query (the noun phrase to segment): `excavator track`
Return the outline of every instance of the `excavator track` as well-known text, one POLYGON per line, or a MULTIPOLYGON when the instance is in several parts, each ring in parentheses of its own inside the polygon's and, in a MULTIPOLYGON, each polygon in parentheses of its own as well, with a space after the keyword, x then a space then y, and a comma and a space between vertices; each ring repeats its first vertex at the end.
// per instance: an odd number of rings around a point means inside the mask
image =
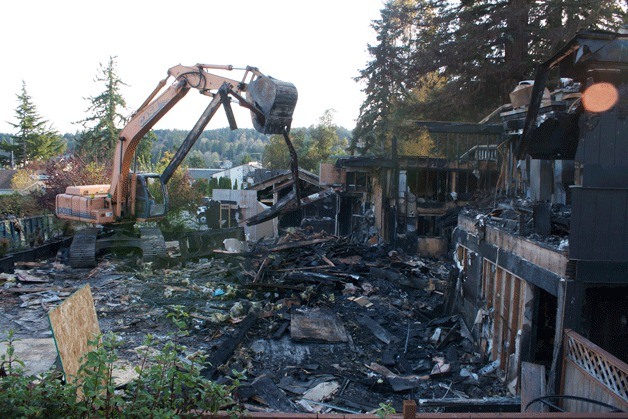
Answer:
POLYGON ((69 255, 69 263, 72 268, 84 268, 96 266, 96 243, 98 234, 100 230, 99 228, 86 228, 78 231, 74 235, 73 240, 70 246, 69 255))
POLYGON ((165 242, 163 235, 160 229, 155 227, 140 227, 141 247, 144 262, 153 262, 159 259, 163 259, 167 257, 167 254, 165 242))

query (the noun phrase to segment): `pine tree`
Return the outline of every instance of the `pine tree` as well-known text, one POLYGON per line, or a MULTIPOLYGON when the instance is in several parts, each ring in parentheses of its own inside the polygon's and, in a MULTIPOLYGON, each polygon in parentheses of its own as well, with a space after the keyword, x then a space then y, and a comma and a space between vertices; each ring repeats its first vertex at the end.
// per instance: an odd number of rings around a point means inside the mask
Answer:
POLYGON ((353 134, 352 151, 385 155, 392 135, 402 138, 398 131, 401 125, 417 119, 454 120, 476 121, 509 100, 508 95, 519 81, 533 77, 535 66, 554 53, 581 29, 617 30, 625 16, 625 0, 467 0, 455 1, 433 0, 388 0, 381 12, 381 19, 373 21, 372 26, 377 33, 377 44, 368 46, 372 59, 361 72, 357 80, 365 83, 366 98, 361 107, 360 114, 353 134), (437 84, 429 84, 435 77, 439 80, 437 84))
POLYGON ((126 108, 126 103, 120 92, 121 87, 125 85, 117 74, 116 63, 116 57, 110 56, 107 65, 100 64, 99 72, 94 81, 104 84, 104 89, 100 94, 87 98, 90 104, 87 110, 88 116, 80 122, 84 129, 77 143, 77 152, 82 155, 90 157, 95 160, 112 158, 112 153, 116 146, 121 126, 126 122, 126 118, 120 113, 126 108))
POLYGON ((388 2, 381 11, 381 19, 373 21, 372 26, 377 33, 378 44, 368 46, 368 50, 373 58, 361 72, 356 81, 366 82, 366 86, 363 90, 366 94, 366 98, 360 108, 360 114, 355 128, 353 132, 350 152, 364 155, 369 154, 386 155, 385 143, 390 140, 391 115, 392 117, 394 103, 403 93, 406 81, 407 63, 411 44, 413 39, 413 25, 433 26, 429 19, 432 14, 427 12, 427 3, 423 1, 392 0, 388 2), (426 5, 424 13, 417 15, 415 2, 426 5))
POLYGON ((32 101, 32 97, 27 93, 26 84, 23 80, 20 94, 16 95, 18 100, 18 105, 15 112, 16 123, 10 123, 18 132, 11 136, 12 144, 5 142, 0 145, 0 149, 13 155, 11 166, 24 166, 33 161, 42 161, 63 153, 66 146, 59 133, 50 126, 47 126, 48 122, 39 115, 36 107, 32 101))

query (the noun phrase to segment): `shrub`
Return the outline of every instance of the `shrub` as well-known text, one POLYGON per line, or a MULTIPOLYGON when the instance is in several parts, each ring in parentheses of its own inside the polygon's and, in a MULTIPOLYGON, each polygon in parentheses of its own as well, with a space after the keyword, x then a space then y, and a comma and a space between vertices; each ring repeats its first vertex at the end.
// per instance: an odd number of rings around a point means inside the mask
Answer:
POLYGON ((6 238, 0 238, 0 257, 4 257, 7 253, 10 246, 10 241, 6 238))
POLYGON ((0 213, 5 216, 9 215, 13 215, 18 218, 41 215, 47 211, 41 209, 38 200, 42 193, 36 192, 25 195, 23 195, 16 193, 0 196, 0 213))
POLYGON ((140 365, 134 369, 139 376, 121 391, 115 390, 113 375, 113 366, 116 359, 120 340, 115 334, 105 334, 90 342, 95 349, 87 353, 77 375, 70 384, 62 382, 54 372, 38 377, 26 376, 23 371, 23 364, 16 356, 14 348, 14 332, 9 332, 6 353, 1 356, 0 377, 0 417, 131 417, 177 417, 193 411, 216 412, 220 409, 228 408, 237 413, 236 404, 231 395, 239 383, 238 373, 230 385, 217 384, 203 377, 201 371, 206 357, 199 356, 188 359, 184 357, 184 347, 178 343, 179 337, 185 334, 185 313, 178 307, 170 315, 179 329, 165 344, 159 345, 151 334, 145 337, 140 365))

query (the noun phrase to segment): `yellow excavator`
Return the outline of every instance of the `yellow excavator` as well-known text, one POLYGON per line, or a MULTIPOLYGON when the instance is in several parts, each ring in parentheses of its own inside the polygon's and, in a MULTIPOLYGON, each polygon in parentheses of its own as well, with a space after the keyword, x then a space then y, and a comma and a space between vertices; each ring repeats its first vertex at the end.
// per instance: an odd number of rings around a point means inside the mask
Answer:
POLYGON ((119 248, 136 249, 140 251, 144 261, 153 261, 166 255, 165 241, 158 227, 135 227, 136 222, 156 221, 165 217, 168 210, 168 182, 219 108, 224 108, 231 130, 238 129, 231 106, 232 102, 249 109, 255 130, 265 134, 282 134, 287 138, 298 96, 295 85, 262 74, 256 67, 236 68, 230 65, 197 64, 193 66, 177 65, 169 69, 167 77, 162 80, 121 130, 113 158, 113 166, 110 184, 78 186, 69 186, 64 193, 56 196, 56 216, 61 219, 90 223, 95 226, 76 231, 69 252, 69 262, 72 267, 90 267, 96 265, 96 255, 102 250, 119 248), (160 119, 187 94, 190 89, 195 89, 212 99, 162 174, 135 172, 132 168, 135 152, 141 140, 160 119), (240 81, 209 72, 214 70, 227 71, 244 71, 240 81), (171 85, 164 89, 168 81, 173 79, 171 85))

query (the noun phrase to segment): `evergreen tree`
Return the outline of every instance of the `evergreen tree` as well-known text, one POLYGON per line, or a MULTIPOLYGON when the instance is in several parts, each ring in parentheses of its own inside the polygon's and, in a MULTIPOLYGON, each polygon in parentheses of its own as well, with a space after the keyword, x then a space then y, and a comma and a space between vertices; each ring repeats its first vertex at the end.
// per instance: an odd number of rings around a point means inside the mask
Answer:
POLYGON ((88 116, 80 122, 84 129, 77 142, 77 152, 82 155, 88 156, 96 160, 112 158, 112 153, 116 146, 121 126, 126 122, 126 118, 120 113, 126 108, 126 103, 120 91, 124 84, 117 73, 115 57, 110 56, 106 66, 101 63, 95 81, 104 85, 104 90, 96 96, 92 96, 87 99, 90 103, 87 112, 88 116))
POLYGON ((533 77, 535 65, 553 54, 580 29, 617 30, 625 16, 625 0, 467 0, 455 1, 433 0, 388 0, 381 12, 381 19, 374 21, 372 26, 377 33, 377 44, 368 47, 372 59, 361 72, 357 80, 365 83, 366 98, 361 107, 359 117, 353 134, 352 151, 385 155, 391 134, 397 135, 399 126, 413 119, 463 120, 477 121, 500 105, 509 101, 508 95, 519 81, 533 77), (418 91, 427 89, 429 94, 417 101, 418 91))
POLYGON ((213 176, 209 181, 208 185, 207 194, 208 196, 212 196, 213 190, 215 189, 219 189, 219 183, 217 178, 213 178, 213 176))
POLYGON ((138 164, 138 170, 151 171, 152 169, 161 158, 154 152, 153 147, 157 140, 157 136, 153 130, 151 130, 142 138, 135 152, 135 158, 138 164))
MULTIPOLYGON (((390 136, 388 130, 390 116, 395 98, 400 96, 403 91, 406 78, 404 74, 409 52, 413 23, 422 16, 415 16, 414 2, 401 0, 400 1, 389 1, 381 11, 381 19, 373 21, 372 26, 377 33, 378 44, 368 46, 368 50, 373 58, 361 72, 356 81, 366 82, 366 86, 363 90, 366 94, 366 98, 360 108, 360 114, 353 133, 350 149, 351 154, 373 154, 384 155, 386 150, 382 147, 390 136)), ((428 18, 431 14, 427 14, 422 18, 428 18)), ((428 21, 424 24, 430 25, 428 21)))
POLYGON ((18 105, 15 111, 17 123, 10 123, 18 132, 11 136, 12 144, 4 142, 0 145, 0 149, 13 154, 12 166, 23 166, 32 161, 42 161, 61 154, 65 151, 65 143, 57 131, 52 128, 47 126, 48 122, 40 117, 30 95, 27 93, 26 84, 23 80, 21 92, 17 95, 18 105))
POLYGON ((231 179, 227 177, 220 177, 218 180, 218 188, 221 189, 232 189, 231 179))

